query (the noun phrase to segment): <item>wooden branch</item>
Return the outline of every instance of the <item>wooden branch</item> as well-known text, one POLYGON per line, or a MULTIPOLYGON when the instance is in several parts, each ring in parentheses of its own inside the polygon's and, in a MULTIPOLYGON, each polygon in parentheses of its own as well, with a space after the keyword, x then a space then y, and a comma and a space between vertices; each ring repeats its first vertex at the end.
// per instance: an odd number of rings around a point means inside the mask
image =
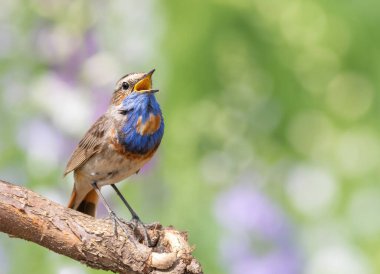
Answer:
POLYGON ((129 238, 119 226, 118 232, 115 236, 113 221, 106 219, 96 219, 60 205, 45 198, 23 187, 14 185, 0 180, 0 231, 8 234, 13 237, 24 239, 45 247, 53 251, 74 259, 94 268, 113 271, 119 273, 152 273, 156 274, 163 273, 179 274, 184 273, 202 273, 201 266, 191 254, 193 249, 188 245, 186 233, 180 232, 170 227, 164 228, 159 224, 148 225, 148 232, 155 245, 152 249, 136 241, 141 236, 137 229, 133 231, 131 223, 124 222, 131 234, 129 238))

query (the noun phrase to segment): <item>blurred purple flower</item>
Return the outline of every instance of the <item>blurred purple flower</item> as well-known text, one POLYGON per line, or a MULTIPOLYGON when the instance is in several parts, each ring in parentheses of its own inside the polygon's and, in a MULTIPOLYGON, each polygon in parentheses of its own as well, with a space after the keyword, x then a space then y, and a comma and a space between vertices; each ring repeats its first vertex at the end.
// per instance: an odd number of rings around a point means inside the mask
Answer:
POLYGON ((96 37, 96 30, 94 29, 89 29, 85 34, 85 38, 86 56, 88 57, 93 55, 98 52, 99 49, 97 41, 95 35, 96 37))
POLYGON ((96 53, 98 49, 95 37, 95 31, 89 30, 84 34, 83 41, 83 46, 77 48, 77 50, 72 53, 63 64, 60 64, 55 67, 55 70, 61 78, 67 83, 71 85, 75 85, 78 79, 81 70, 84 63, 88 58, 96 53))
POLYGON ((103 89, 105 88, 94 88, 93 90, 92 97, 93 95, 95 106, 94 104, 94 109, 92 117, 95 119, 96 119, 105 113, 110 103, 112 95, 112 90, 111 88, 109 93, 103 92, 103 89))
POLYGON ((4 22, 3 21, 0 27, 0 56, 3 57, 9 57, 10 54, 12 54, 12 50, 14 50, 15 46, 15 39, 14 35, 15 31, 11 25, 4 22))
POLYGON ((238 274, 242 273, 251 274, 295 274, 301 272, 301 259, 295 242, 293 237, 291 225, 281 211, 268 197, 253 186, 247 183, 241 183, 220 194, 215 203, 215 214, 218 221, 224 229, 224 234, 220 244, 220 252, 222 260, 231 274, 238 274))
POLYGON ((257 190, 254 190, 250 185, 238 185, 223 193, 219 196, 216 202, 215 213, 220 223, 226 228, 232 231, 243 233, 246 232, 253 232, 261 234, 266 237, 281 240, 289 233, 289 226, 284 217, 270 200, 257 190))
POLYGON ((3 250, 5 249, 0 248, 0 268, 1 272, 0 273, 8 273, 9 266, 8 261, 9 261, 6 255, 8 254, 3 250))
POLYGON ((28 121, 21 127, 17 137, 18 144, 29 154, 33 156, 38 157, 48 162, 49 161, 58 164, 65 154, 64 151, 66 142, 63 138, 61 134, 50 124, 42 119, 34 119, 28 121))
POLYGON ((49 67, 57 73, 61 79, 71 86, 77 85, 82 67, 85 61, 99 50, 96 38, 95 31, 91 28, 83 32, 80 36, 68 31, 56 25, 41 23, 35 30, 35 35, 33 35, 35 40, 36 52, 46 64, 49 67))
POLYGON ((300 273, 300 269, 299 264, 297 259, 296 261, 293 253, 288 253, 284 251, 280 251, 278 252, 273 252, 268 255, 260 257, 256 257, 252 256, 241 257, 235 261, 231 265, 231 269, 230 273, 235 274, 293 274, 300 273))

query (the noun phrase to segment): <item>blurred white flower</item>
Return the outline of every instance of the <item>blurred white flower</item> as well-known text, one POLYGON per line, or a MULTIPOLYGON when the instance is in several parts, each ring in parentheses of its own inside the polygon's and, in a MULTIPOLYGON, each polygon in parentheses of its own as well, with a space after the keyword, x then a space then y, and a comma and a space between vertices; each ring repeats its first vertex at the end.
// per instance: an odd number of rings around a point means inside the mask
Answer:
POLYGON ((34 174, 40 175, 49 173, 60 164, 60 157, 63 153, 62 149, 64 148, 62 139, 59 133, 50 125, 46 121, 36 119, 27 122, 26 124, 21 127, 18 133, 17 139, 19 146, 23 148, 26 152, 29 170, 34 174))
POLYGON ((35 83, 34 83, 30 92, 32 100, 40 107, 45 110, 56 126, 68 133, 74 135, 81 135, 90 123, 90 119, 92 111, 90 98, 86 97, 83 90, 70 86, 53 74, 47 74, 37 79, 35 83))
POLYGON ((8 273, 9 265, 9 258, 7 258, 7 254, 1 246, 0 248, 0 268, 1 272, 0 273, 8 273))
POLYGON ((305 166, 297 166, 291 171, 287 181, 286 188, 288 198, 296 209, 300 212, 310 217, 313 217, 328 213, 337 199, 338 187, 336 182, 332 175, 326 170, 320 168, 305 166))
POLYGON ((370 268, 368 262, 358 249, 346 244, 331 245, 327 242, 324 247, 316 251, 312 256, 309 262, 306 267, 306 274, 369 274, 373 273, 370 268))
POLYGON ((74 32, 70 32, 61 25, 57 25, 53 28, 44 28, 40 29, 37 35, 36 40, 38 53, 40 56, 51 64, 55 64, 67 61, 72 54, 77 51, 80 46, 81 37, 77 36, 74 32))
POLYGON ((63 266, 59 268, 57 273, 60 274, 83 274, 87 273, 84 269, 83 267, 77 266, 63 266))
POLYGON ((108 84, 111 82, 113 85, 115 81, 116 83, 117 77, 122 77, 122 75, 127 73, 127 71, 122 72, 120 63, 115 56, 110 54, 103 51, 103 52, 98 53, 86 60, 82 71, 85 78, 88 83, 93 86, 103 86, 108 84))

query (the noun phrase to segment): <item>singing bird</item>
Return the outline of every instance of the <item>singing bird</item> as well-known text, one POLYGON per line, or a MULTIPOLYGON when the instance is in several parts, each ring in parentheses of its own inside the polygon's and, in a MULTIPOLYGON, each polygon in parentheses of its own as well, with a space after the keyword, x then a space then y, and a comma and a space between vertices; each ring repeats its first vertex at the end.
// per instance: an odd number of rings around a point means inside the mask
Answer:
POLYGON ((68 207, 95 217, 97 204, 100 197, 112 217, 117 217, 110 208, 101 193, 100 188, 106 185, 111 185, 131 212, 133 220, 140 222, 140 219, 114 184, 138 172, 153 156, 160 144, 164 131, 164 122, 160 107, 155 97, 156 89, 152 89, 152 75, 155 70, 146 73, 130 73, 121 78, 117 83, 108 109, 105 114, 101 116, 87 132, 79 143, 68 162, 64 175, 74 171, 74 186, 68 207))

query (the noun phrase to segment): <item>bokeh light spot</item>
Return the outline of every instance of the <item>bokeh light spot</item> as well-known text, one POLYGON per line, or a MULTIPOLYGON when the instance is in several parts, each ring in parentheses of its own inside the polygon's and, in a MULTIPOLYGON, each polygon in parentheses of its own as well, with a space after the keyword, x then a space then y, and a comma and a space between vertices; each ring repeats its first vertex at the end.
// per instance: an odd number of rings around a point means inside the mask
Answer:
POLYGON ((201 171, 205 182, 213 184, 219 184, 228 182, 232 179, 233 171, 233 167, 234 165, 231 158, 227 153, 223 152, 214 152, 208 154, 202 159, 201 164, 201 171))
POLYGON ((33 102, 34 102, 48 113, 53 121, 59 128, 73 135, 83 134, 83 132, 90 123, 91 107, 89 98, 86 98, 84 91, 69 85, 55 75, 53 74, 47 74, 40 78, 37 78, 32 87, 31 95, 33 102))
POLYGON ((357 74, 349 73, 344 73, 338 75, 330 82, 326 96, 326 102, 329 108, 337 115, 342 118, 349 120, 355 120, 366 114, 372 105, 374 93, 371 83, 363 77, 357 74))
POLYGON ((288 178, 286 187, 288 198, 296 209, 309 217, 314 217, 319 216, 322 214, 330 212, 334 202, 338 199, 337 194, 338 193, 337 184, 332 175, 325 170, 312 167, 302 166, 298 166, 292 170, 288 178))
POLYGON ((295 45, 314 46, 314 44, 320 41, 327 25, 326 22, 326 17, 323 10, 316 2, 308 1, 293 1, 285 6, 279 23, 280 23, 281 30, 288 42, 295 45))
POLYGON ((359 190, 354 193, 352 198, 348 206, 348 216, 352 229, 361 237, 365 237, 371 239, 370 237, 376 237, 380 232, 380 220, 379 216, 380 208, 380 188, 376 187, 368 187, 359 190))
POLYGON ((380 154, 380 147, 379 138, 370 130, 363 128, 355 128, 357 129, 352 129, 341 135, 336 146, 336 155, 338 167, 345 176, 360 176, 378 168, 380 160, 379 156, 380 154))
POLYGON ((313 255, 309 264, 307 267, 306 274, 369 274, 373 273, 370 268, 367 261, 361 253, 355 248, 345 244, 337 244, 335 245, 328 245, 324 247, 319 250, 313 255))
POLYGON ((290 143, 295 149, 299 153, 310 156, 313 158, 325 158, 329 155, 334 144, 335 134, 335 130, 329 118, 324 113, 317 111, 310 110, 308 111, 300 112, 291 120, 287 132, 287 137, 290 143))

